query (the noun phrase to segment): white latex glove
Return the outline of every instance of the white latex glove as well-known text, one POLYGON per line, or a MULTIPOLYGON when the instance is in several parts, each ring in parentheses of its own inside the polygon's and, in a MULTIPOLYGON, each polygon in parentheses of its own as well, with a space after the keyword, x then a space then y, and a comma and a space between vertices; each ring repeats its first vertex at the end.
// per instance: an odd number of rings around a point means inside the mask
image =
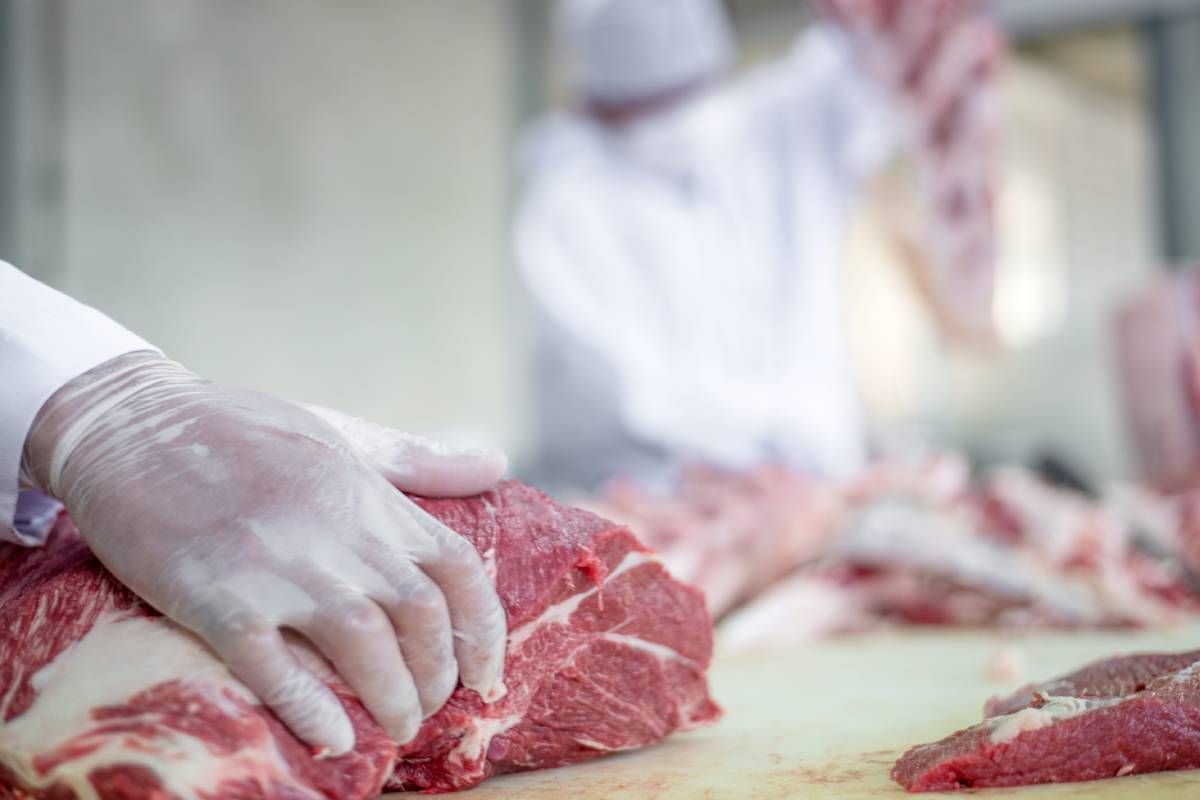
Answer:
POLYGON ((429 516, 392 486, 427 495, 471 495, 490 488, 507 467, 502 453, 456 451, 323 409, 315 413, 271 397, 208 383, 180 366, 150 353, 134 353, 109 362, 64 386, 43 408, 27 440, 24 479, 64 502, 94 553, 116 577, 164 614, 206 639, 232 671, 302 739, 339 755, 354 746, 354 732, 333 692, 295 657, 280 629, 303 634, 324 654, 388 733, 401 744, 412 739, 422 720, 440 708, 460 681, 490 700, 500 694, 506 631, 504 612, 480 558, 468 542, 429 516))

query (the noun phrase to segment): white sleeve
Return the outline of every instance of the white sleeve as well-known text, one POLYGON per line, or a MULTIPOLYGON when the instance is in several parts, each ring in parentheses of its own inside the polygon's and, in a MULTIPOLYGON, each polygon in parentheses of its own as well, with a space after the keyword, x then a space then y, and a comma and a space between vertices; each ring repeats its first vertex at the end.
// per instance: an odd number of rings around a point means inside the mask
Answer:
MULTIPOLYGON (((687 300, 660 282, 662 249, 648 247, 647 231, 634 228, 619 230, 607 213, 620 198, 604 197, 606 182, 567 178, 560 173, 552 179, 553 186, 535 188, 528 193, 515 226, 516 262, 529 297, 540 312, 565 334, 556 345, 568 353, 585 344, 587 359, 598 359, 597 369, 612 377, 608 390, 626 435, 681 455, 740 463, 751 440, 743 433, 747 422, 726 403, 731 394, 720 370, 711 369, 706 354, 699 354, 673 305, 688 305, 687 300)), ((668 226, 658 232, 668 240, 686 234, 668 226)), ((674 264, 682 261, 677 253, 666 258, 674 264)))
POLYGON ((30 545, 39 543, 32 537, 18 533, 13 525, 18 497, 20 463, 26 437, 37 413, 54 392, 70 380, 111 359, 129 352, 156 349, 101 313, 70 298, 25 275, 11 265, 0 261, 0 381, 4 382, 0 395, 0 540, 30 545))
POLYGON ((546 316, 577 339, 593 347, 619 371, 628 371, 630 364, 629 353, 646 353, 649 348, 628 348, 627 341, 647 339, 641 324, 646 320, 646 309, 636 306, 637 295, 617 271, 629 261, 611 235, 605 235, 600 226, 588 224, 593 217, 576 208, 580 192, 557 191, 551 199, 537 191, 532 191, 518 214, 514 230, 516 261, 528 296, 546 316))
POLYGON ((623 424, 634 433, 660 443, 667 437, 660 425, 646 425, 647 409, 660 405, 670 395, 671 378, 678 373, 670 365, 670 339, 659 326, 662 291, 653 291, 652 271, 628 247, 630 238, 615 233, 602 210, 603 185, 588 186, 587 182, 558 175, 551 186, 529 189, 514 228, 516 262, 529 298, 545 317, 568 335, 560 346, 586 345, 591 356, 601 359, 613 378, 613 394, 623 424))

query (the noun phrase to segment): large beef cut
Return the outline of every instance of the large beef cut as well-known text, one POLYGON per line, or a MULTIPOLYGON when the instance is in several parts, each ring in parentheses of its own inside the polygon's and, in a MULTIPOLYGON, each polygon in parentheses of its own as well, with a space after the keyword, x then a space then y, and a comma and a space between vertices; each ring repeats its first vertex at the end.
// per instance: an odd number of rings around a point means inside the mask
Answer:
POLYGON ((699 592, 674 580, 628 530, 586 512, 557 505, 538 491, 511 481, 484 495, 466 500, 417 500, 425 509, 471 541, 485 559, 507 611, 510 629, 503 698, 489 706, 475 693, 460 687, 440 712, 426 722, 415 741, 399 751, 315 653, 297 641, 297 653, 322 673, 344 702, 358 735, 355 750, 338 758, 324 758, 299 742, 227 671, 202 642, 139 602, 93 559, 68 518, 61 519, 45 548, 0 547, 0 798, 191 799, 368 798, 385 788, 445 791, 469 787, 494 774, 558 766, 652 743, 671 733, 714 721, 720 712, 708 695, 705 674, 712 646, 710 619, 699 592))
POLYGON ((1200 650, 1176 654, 1144 654, 1110 658, 1037 686, 1026 687, 1010 697, 991 700, 984 711, 990 716, 979 724, 937 742, 912 748, 896 763, 891 777, 912 792, 1094 780, 1132 774, 1200 767, 1200 650))

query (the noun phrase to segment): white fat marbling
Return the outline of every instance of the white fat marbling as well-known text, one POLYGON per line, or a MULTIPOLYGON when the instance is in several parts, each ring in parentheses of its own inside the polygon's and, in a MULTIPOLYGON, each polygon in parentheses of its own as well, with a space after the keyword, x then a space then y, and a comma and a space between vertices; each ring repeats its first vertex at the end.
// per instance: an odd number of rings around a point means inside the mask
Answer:
POLYGON ((142 765, 154 771, 168 792, 189 800, 203 792, 212 793, 222 781, 247 776, 290 784, 287 765, 268 735, 266 748, 251 748, 231 756, 214 755, 205 742, 181 732, 158 729, 152 739, 144 740, 131 733, 95 737, 96 750, 65 762, 41 776, 31 763, 37 755, 47 753, 96 726, 89 712, 98 707, 123 704, 138 693, 170 680, 187 679, 191 691, 200 692, 208 703, 234 711, 226 692, 253 704, 257 702, 198 639, 162 618, 149 618, 107 610, 87 634, 41 670, 32 679, 38 694, 32 706, 23 714, 0 727, 0 762, 30 786, 43 788, 59 782, 71 788, 81 800, 91 800, 97 796, 87 777, 94 768, 111 764, 142 765))
POLYGON ((1062 720, 1071 718, 1096 709, 1118 704, 1124 698, 1099 699, 1053 696, 1043 696, 1044 704, 1039 708, 1026 708, 1014 713, 995 718, 990 721, 993 727, 991 741, 997 744, 1010 741, 1023 733, 1040 729, 1062 720))
POLYGON ((509 636, 509 650, 514 650, 522 646, 527 639, 544 624, 566 624, 570 617, 583 601, 601 591, 605 585, 622 574, 642 564, 659 561, 656 556, 644 552, 630 551, 623 558, 616 568, 606 576, 599 586, 577 594, 549 607, 538 617, 512 630, 509 636))

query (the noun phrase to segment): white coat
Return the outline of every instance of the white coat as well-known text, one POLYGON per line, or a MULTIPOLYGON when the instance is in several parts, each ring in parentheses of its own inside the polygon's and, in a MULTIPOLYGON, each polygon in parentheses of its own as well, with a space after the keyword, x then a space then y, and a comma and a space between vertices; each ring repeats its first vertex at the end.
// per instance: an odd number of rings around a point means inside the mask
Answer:
POLYGON ((37 413, 54 392, 74 378, 115 357, 132 351, 156 349, 96 310, 79 303, 24 274, 0 260, 0 444, 0 540, 29 545, 38 544, 38 533, 25 530, 19 532, 13 525, 17 508, 20 464, 25 440, 37 413))
POLYGON ((657 481, 681 461, 699 461, 737 468, 768 460, 837 475, 853 470, 864 458, 863 423, 844 329, 841 262, 848 220, 866 177, 885 160, 898 136, 883 93, 861 75, 841 34, 824 26, 803 34, 789 57, 623 130, 608 129, 580 115, 557 115, 534 129, 526 145, 526 189, 514 228, 517 264, 535 311, 539 449, 536 472, 543 481, 584 487, 617 472, 657 481))

